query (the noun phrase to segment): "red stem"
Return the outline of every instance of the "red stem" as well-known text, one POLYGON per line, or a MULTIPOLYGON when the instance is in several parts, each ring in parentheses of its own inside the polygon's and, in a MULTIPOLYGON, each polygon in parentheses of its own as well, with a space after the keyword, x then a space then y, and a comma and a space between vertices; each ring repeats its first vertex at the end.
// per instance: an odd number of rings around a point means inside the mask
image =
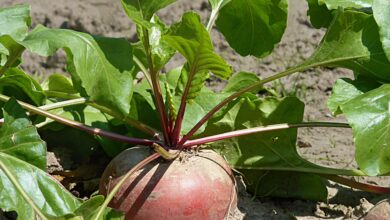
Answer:
POLYGON ((185 112, 187 101, 188 93, 190 89, 192 80, 194 75, 195 69, 195 67, 197 63, 197 61, 194 61, 194 62, 189 73, 189 75, 184 92, 183 93, 179 109, 175 123, 175 125, 173 133, 173 146, 177 146, 178 143, 180 138, 180 133, 185 112))
POLYGON ((309 65, 310 66, 302 66, 304 67, 299 66, 295 68, 289 69, 283 72, 281 72, 265 79, 255 83, 242 89, 226 98, 207 113, 189 132, 180 140, 178 145, 180 146, 182 145, 193 136, 200 127, 205 123, 218 111, 224 106, 238 97, 245 93, 255 89, 261 86, 266 83, 270 82, 283 77, 299 71, 302 71, 309 68, 314 67, 309 65))
POLYGON ((163 132, 163 135, 166 143, 170 143, 170 139, 169 134, 170 133, 168 129, 168 121, 163 101, 163 98, 161 94, 161 89, 157 80, 155 76, 153 76, 151 77, 153 86, 153 91, 155 99, 156 107, 158 111, 161 124, 163 132))
POLYGON ((167 114, 166 113, 162 95, 161 90, 160 84, 159 84, 156 70, 154 68, 153 62, 150 50, 149 39, 148 31, 144 28, 142 28, 144 39, 143 44, 144 42, 144 48, 146 53, 147 61, 149 66, 150 76, 151 74, 152 87, 154 95, 156 107, 159 115, 160 121, 162 127, 163 133, 164 138, 166 143, 170 143, 170 139, 169 134, 167 114))
POLYGON ((350 179, 335 175, 320 175, 322 176, 337 183, 351 187, 357 189, 369 192, 381 194, 390 194, 390 188, 388 187, 383 187, 369 184, 363 183, 358 182, 350 179))
POLYGON ((230 138, 242 136, 251 134, 256 133, 268 131, 279 130, 292 128, 305 127, 339 127, 350 128, 349 124, 343 123, 321 122, 302 122, 304 123, 290 124, 286 123, 282 124, 277 124, 257 127, 253 128, 238 130, 233 131, 215 135, 201 138, 193 140, 186 141, 183 145, 184 148, 188 148, 192 146, 204 144, 230 138))
MULTIPOLYGON (((41 109, 37 107, 21 101, 17 101, 23 108, 35 114, 41 115, 51 119, 57 122, 77 129, 82 130, 88 133, 105 137, 114 140, 126 143, 134 144, 138 144, 148 146, 150 146, 157 141, 146 139, 134 138, 107 131, 97 128, 90 127, 83 124, 79 122, 67 119, 51 113, 47 111, 41 109)), ((5 98, 7 96, 1 95, 5 98)))

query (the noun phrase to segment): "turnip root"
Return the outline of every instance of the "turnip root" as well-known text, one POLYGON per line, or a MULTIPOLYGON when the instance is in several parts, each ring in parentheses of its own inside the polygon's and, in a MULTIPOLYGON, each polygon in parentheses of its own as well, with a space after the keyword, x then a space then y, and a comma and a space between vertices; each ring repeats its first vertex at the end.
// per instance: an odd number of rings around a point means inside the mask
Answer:
MULTIPOLYGON (((182 152, 182 158, 171 161, 157 160, 147 165, 142 169, 138 171, 126 181, 112 200, 111 199, 110 207, 117 209, 126 213, 126 219, 141 219, 150 220, 157 219, 162 220, 167 219, 171 220, 178 219, 199 219, 204 220, 211 219, 216 220, 221 219, 225 219, 230 211, 236 207, 237 200, 235 182, 231 170, 223 158, 211 150, 203 150, 197 153, 191 152, 182 152)), ((126 172, 139 162, 150 154, 150 149, 146 147, 138 146, 124 151, 112 160, 103 174, 100 186, 100 193, 106 195, 110 191, 126 172)))

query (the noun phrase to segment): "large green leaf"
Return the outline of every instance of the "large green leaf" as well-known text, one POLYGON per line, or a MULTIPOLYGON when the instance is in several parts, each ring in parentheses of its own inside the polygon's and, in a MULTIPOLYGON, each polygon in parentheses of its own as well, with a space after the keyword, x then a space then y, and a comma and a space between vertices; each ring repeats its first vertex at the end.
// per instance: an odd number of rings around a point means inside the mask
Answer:
POLYGON ((0 77, 0 91, 10 95, 15 96, 16 92, 15 90, 21 91, 23 93, 28 96, 28 98, 32 100, 32 104, 33 103, 38 106, 43 104, 45 96, 44 95, 41 86, 30 76, 21 70, 17 68, 12 68, 7 71, 3 77, 0 77))
POLYGON ((365 8, 370 8, 372 4, 372 0, 363 0, 359 1, 351 0, 345 0, 341 1, 337 0, 307 0, 309 8, 307 13, 310 17, 311 24, 315 27, 318 28, 324 27, 328 27, 333 19, 332 12, 340 7, 350 9, 348 10, 353 10, 365 8))
POLYGON ((355 11, 348 11, 338 10, 338 11, 321 43, 313 55, 300 66, 306 68, 318 66, 335 66, 348 68, 354 70, 355 73, 367 76, 383 82, 390 82, 390 64, 385 55, 379 38, 378 29, 372 15, 368 15, 364 13, 355 11))
MULTIPOLYGON (((195 88, 191 92, 198 93, 203 86, 204 80, 208 77, 204 77, 210 72, 221 78, 226 79, 231 75, 232 71, 231 67, 219 56, 213 51, 213 46, 211 42, 210 37, 206 29, 201 22, 199 15, 193 12, 188 12, 183 15, 181 22, 172 25, 170 33, 162 38, 167 42, 167 43, 181 53, 186 58, 187 62, 185 69, 182 73, 186 75, 182 77, 181 81, 187 83, 189 80, 191 87, 195 88)), ((195 98, 197 96, 189 94, 189 97, 195 98)))
POLYGON ((360 168, 369 175, 380 175, 390 173, 390 145, 389 147, 390 139, 390 84, 387 84, 356 97, 345 104, 341 105, 341 109, 346 116, 353 129, 354 137, 356 148, 356 160, 360 168))
POLYGON ((207 29, 210 31, 212 27, 213 24, 214 26, 214 23, 218 16, 219 12, 225 5, 231 1, 232 0, 209 0, 209 2, 211 6, 212 10, 210 15, 209 22, 207 26, 207 29))
POLYGON ((319 0, 307 0, 309 8, 307 12, 307 13, 310 18, 311 24, 316 28, 328 27, 333 19, 331 10, 329 10, 325 4, 321 4, 320 5, 319 0))
POLYGON ((10 100, 4 108, 4 112, 5 122, 0 131, 0 189, 2 189, 0 195, 0 207, 5 211, 17 211, 19 219, 33 220, 35 217, 34 211, 40 210, 46 216, 62 216, 73 212, 80 204, 80 202, 41 169, 46 169, 46 148, 45 144, 40 138, 36 130, 31 124, 23 110, 14 100, 10 100))
POLYGON ((105 38, 104 37, 94 38, 87 34, 82 33, 70 30, 58 29, 50 29, 39 26, 23 41, 23 45, 30 50, 41 55, 46 56, 52 55, 58 48, 63 48, 66 52, 68 56, 68 69, 72 76, 73 83, 80 93, 84 96, 88 96, 93 101, 99 104, 113 109, 127 115, 129 112, 133 86, 132 73, 134 66, 132 62, 132 50, 131 46, 125 39, 105 38))
POLYGON ((24 38, 27 34, 28 29, 31 23, 30 10, 30 6, 28 5, 16 5, 18 6, 14 6, 5 8, 0 8, 0 36, 5 35, 9 35, 15 39, 16 40, 23 40, 24 38))
MULTIPOLYGON (((13 66, 16 61, 20 58, 21 52, 25 49, 15 41, 19 40, 23 40, 26 35, 27 35, 28 29, 31 23, 30 10, 30 6, 26 5, 20 5, 4 8, 0 8, 0 66, 4 66, 9 59, 8 66, 13 66)), ((0 75, 6 71, 0 69, 0 75)))
POLYGON ((318 0, 320 4, 326 4, 326 6, 330 9, 337 9, 338 7, 349 8, 358 8, 356 9, 365 8, 370 8, 372 5, 373 0, 318 0))
POLYGON ((17 104, 15 100, 10 100, 4 107, 4 117, 5 123, 0 129, 0 152, 4 154, 8 154, 21 160, 23 160, 43 170, 47 169, 46 168, 46 148, 45 143, 40 138, 35 128, 29 120, 26 115, 23 109, 17 104))
MULTIPOLYGON (((295 149, 295 144, 297 129, 285 130, 255 134, 226 140, 220 142, 226 142, 235 147, 222 147, 221 150, 231 164, 242 168, 247 167, 259 166, 268 167, 272 164, 284 166, 299 166, 302 162, 295 149)), ((259 99, 254 101, 247 98, 242 98, 228 108, 222 116, 218 116, 206 130, 207 132, 214 131, 224 132, 278 123, 298 123, 302 121, 304 104, 295 98, 286 98, 279 100, 275 98, 268 98, 264 100, 259 99)), ((217 143, 212 146, 217 147, 223 145, 217 143)))
POLYGON ((380 35, 383 47, 388 59, 390 60, 390 8, 390 1, 386 0, 374 0, 373 5, 373 12, 375 20, 379 27, 380 35))
MULTIPOLYGON (((227 139, 210 144, 210 146, 220 152, 226 159, 232 167, 240 170, 245 176, 253 192, 259 191, 261 195, 265 193, 275 196, 291 196, 308 199, 326 199, 326 191, 324 183, 319 181, 318 177, 309 173, 322 173, 339 174, 345 171, 317 166, 302 158, 298 153, 296 147, 297 129, 289 129, 283 130, 263 132, 249 135, 227 139), (292 172, 302 172, 301 176, 306 181, 291 181, 290 189, 286 188, 285 182, 279 179, 291 178, 292 172), (263 176, 269 174, 280 177, 277 179, 269 179, 269 181, 262 180, 263 176), (299 191, 286 193, 286 190, 294 190, 299 186, 303 191, 299 191), (319 187, 317 192, 309 185, 313 184, 319 187), (276 189, 265 192, 260 189, 276 189), (301 184, 304 182, 309 186, 292 184, 301 184), (290 171, 281 174, 280 171, 290 171), (256 184, 261 181, 259 185, 256 184)), ((227 108, 213 118, 208 124, 205 131, 202 136, 210 135, 242 129, 281 123, 301 123, 303 116, 303 103, 296 98, 288 97, 281 99, 272 98, 260 99, 250 99, 246 97, 231 103, 227 108)))
POLYGON ((345 78, 337 80, 333 88, 332 93, 327 102, 327 106, 331 111, 333 115, 337 115, 342 113, 340 109, 340 106, 354 98, 364 93, 376 88, 381 85, 375 81, 365 78, 358 78, 357 80, 353 80, 345 78))
POLYGON ((264 0, 260 1, 256 0, 233 0, 228 3, 220 10, 218 18, 216 22, 217 27, 225 37, 231 47, 241 55, 243 56, 252 55, 258 57, 263 57, 271 53, 276 43, 278 43, 281 39, 287 24, 288 0, 264 0))
POLYGON ((154 13, 172 3, 176 1, 177 0, 157 0, 159 1, 153 0, 121 0, 122 4, 123 7, 128 17, 134 21, 136 23, 143 26, 148 27, 150 26, 149 22, 152 17, 154 13))

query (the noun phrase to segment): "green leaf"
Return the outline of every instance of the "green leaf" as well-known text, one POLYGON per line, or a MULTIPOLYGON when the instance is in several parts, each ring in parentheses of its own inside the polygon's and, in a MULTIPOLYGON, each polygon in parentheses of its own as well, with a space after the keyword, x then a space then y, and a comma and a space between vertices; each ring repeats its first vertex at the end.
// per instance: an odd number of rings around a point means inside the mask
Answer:
POLYGON ((356 148, 356 153, 355 158, 360 168, 366 173, 373 176, 377 175, 388 174, 390 171, 390 119, 390 84, 387 84, 358 96, 341 106, 341 108, 351 126, 352 126, 356 148))
POLYGON ((46 170, 46 148, 45 143, 40 138, 35 128, 29 120, 23 109, 18 105, 14 99, 13 99, 5 104, 3 112, 5 123, 1 126, 0 131, 0 153, 8 154, 21 160, 23 160, 34 165, 43 170, 46 170))
POLYGON ((48 79, 48 87, 49 91, 61 92, 70 94, 74 94, 78 93, 73 86, 72 81, 62 74, 55 73, 55 74, 50 75, 48 79))
POLYGON ((390 60, 390 8, 390 1, 386 0, 374 0, 373 3, 373 14, 377 24, 378 24, 380 33, 381 40, 383 47, 384 50, 387 56, 388 60, 390 60))
MULTIPOLYGON (((176 52, 174 49, 169 46, 166 42, 162 40, 162 36, 168 32, 168 28, 156 15, 152 17, 149 30, 149 40, 150 52, 152 56, 152 59, 155 70, 158 71, 167 63, 176 52)), ((142 27, 138 26, 138 35, 143 43, 144 37, 142 30, 142 27)), ((143 54, 141 57, 146 59, 144 48, 142 46, 141 50, 143 54)))
POLYGON ((16 5, 18 6, 14 6, 5 8, 0 8, 0 36, 4 35, 8 35, 15 39, 16 40, 23 40, 25 36, 26 37, 28 29, 31 24, 30 10, 30 6, 28 5, 16 5))
POLYGON ((225 37, 231 47, 242 56, 252 55, 258 57, 263 57, 271 53, 276 43, 280 41, 287 25, 288 0, 264 0, 260 1, 256 0, 232 0, 220 10, 216 24, 218 29, 225 37))
POLYGON ((159 1, 151 0, 121 0, 123 8, 129 18, 133 20, 135 23, 141 25, 145 27, 150 27, 149 22, 152 17, 158 10, 163 8, 176 1, 177 0, 157 0, 159 1))
MULTIPOLYGON (((93 219, 94 215, 96 214, 96 210, 103 204, 104 200, 104 196, 100 195, 91 198, 84 202, 75 212, 74 216, 77 216, 81 217, 86 220, 93 219)), ((117 212, 110 208, 106 208, 106 210, 103 216, 102 220, 123 220, 124 218, 124 214, 117 212)))
MULTIPOLYGON (((243 172, 248 182, 255 185, 251 186, 254 192, 259 189, 262 194, 266 193, 261 190, 262 185, 255 184, 264 176, 266 170, 280 177, 277 179, 264 180, 268 186, 263 189, 276 187, 278 191, 266 191, 271 195, 275 196, 290 195, 301 198, 310 199, 326 199, 326 193, 325 185, 319 182, 318 177, 310 175, 310 173, 324 173, 339 174, 347 171, 321 167, 311 163, 301 157, 298 153, 296 147, 297 129, 287 129, 281 130, 264 132, 243 136, 226 139, 210 144, 211 147, 221 153, 232 167, 243 172), (290 178, 293 172, 304 173, 307 185, 290 185, 290 190, 295 190, 297 186, 302 189, 297 196, 298 191, 286 193, 287 188, 284 182, 279 180, 290 178), (320 187, 316 194, 310 184, 314 184, 320 187), (290 171, 283 174, 279 171, 290 171), (246 171, 251 174, 246 175, 246 171)), ((274 98, 258 99, 250 99, 245 97, 229 104, 228 107, 211 119, 207 126, 205 132, 200 136, 207 136, 236 130, 281 123, 298 123, 302 122, 304 107, 303 103, 294 97, 288 97, 281 99, 274 98)), ((302 182, 292 180, 290 184, 301 184, 302 182)))
POLYGON ((4 73, 9 68, 14 67, 20 64, 21 60, 21 56, 25 48, 13 39, 11 36, 7 35, 2 35, 4 36, 0 36, 0 56, 1 54, 0 61, 0 66, 4 66, 0 69, 0 75, 4 73))
POLYGON ((326 201, 328 196, 328 192, 326 186, 326 181, 321 177, 317 175, 313 174, 294 172, 272 171, 245 170, 241 172, 246 176, 254 176, 258 179, 250 178, 251 182, 248 182, 246 186, 248 191, 252 192, 255 196, 262 197, 271 196, 285 198, 294 198, 307 200, 320 201, 326 201))
MULTIPOLYGON (((198 121, 202 118, 214 107, 224 99, 230 95, 226 93, 215 93, 209 90, 204 88, 197 97, 187 104, 186 110, 184 116, 181 132, 183 135, 190 131, 198 121)), ((206 125, 204 125, 195 133, 198 134, 204 131, 206 125)), ((176 95, 176 106, 179 106, 180 102, 180 97, 176 95)))
POLYGON ((385 55, 382 48, 378 33, 378 28, 372 16, 364 13, 350 10, 348 11, 338 10, 338 11, 321 43, 314 54, 300 66, 306 69, 311 67, 320 66, 343 67, 351 69, 355 71, 355 73, 369 77, 382 82, 390 82, 390 64, 385 55))
POLYGON ((208 32, 209 31, 210 31, 215 22, 215 20, 218 16, 220 10, 227 4, 232 0, 209 0, 209 2, 211 6, 212 10, 210 15, 209 22, 207 25, 208 32))
MULTIPOLYGON (((243 167, 263 166, 265 167, 269 166, 273 163, 285 166, 297 166, 302 163, 301 159, 297 153, 295 147, 295 143, 297 130, 295 129, 277 131, 261 133, 229 139, 213 144, 214 149, 216 147, 220 148, 222 152, 230 164, 234 166, 243 167), (228 143, 233 147, 222 147, 228 143)), ((243 98, 230 105, 222 115, 214 119, 211 125, 207 127, 206 132, 216 131, 222 132, 280 123, 298 123, 302 121, 304 105, 297 98, 288 97, 283 99, 269 98, 262 100, 251 100, 247 98, 243 98)))
POLYGON ((176 120, 177 114, 177 109, 174 103, 173 97, 174 97, 171 91, 171 89, 168 83, 166 82, 165 82, 166 98, 166 108, 168 112, 169 120, 172 121, 176 120))
POLYGON ((5 211, 16 211, 20 219, 32 220, 35 219, 34 211, 40 210, 45 216, 62 216, 73 212, 81 203, 47 174, 42 170, 46 169, 46 148, 45 144, 40 138, 35 128, 28 119, 22 108, 17 104, 15 100, 11 99, 4 108, 4 113, 5 121, 0 130, 0 185, 3 190, 0 197, 0 206, 5 211))
POLYGON ((212 10, 214 10, 218 11, 225 6, 225 5, 231 1, 233 0, 209 0, 209 2, 212 8, 212 10))
MULTIPOLYGON (((51 131, 41 132, 47 142, 51 145, 60 147, 71 148, 80 156, 87 156, 93 153, 96 148, 102 147, 105 153, 110 156, 114 156, 126 148, 126 145, 103 137, 90 135, 82 131, 71 128, 55 123, 43 127, 51 131)), ((92 127, 119 133, 125 134, 125 129, 121 126, 121 130, 117 131, 111 122, 112 117, 109 116, 90 106, 79 105, 50 111, 52 113, 65 118, 77 121, 92 127)), ((46 125, 53 121, 50 119, 46 119, 46 125)))
MULTIPOLYGON (((159 117, 155 108, 154 104, 152 105, 153 101, 151 97, 151 93, 149 93, 146 91, 142 94, 146 95, 149 94, 151 99, 151 103, 148 99, 147 96, 140 95, 139 93, 134 94, 134 96, 132 100, 132 107, 129 116, 131 118, 139 121, 156 129, 160 129, 161 127, 160 123, 159 122, 159 117)), ((164 90, 161 94, 165 94, 164 90)))
MULTIPOLYGON (((16 41, 24 39, 28 32, 28 29, 31 24, 30 10, 30 6, 26 5, 20 5, 4 8, 0 8, 0 66, 8 65, 7 68, 15 66, 16 61, 18 61, 22 52, 25 49, 18 43, 16 41)), ((0 75, 3 74, 6 70, 0 69, 0 75)))
POLYGON ((35 105, 42 105, 44 101, 45 97, 42 90, 41 86, 29 75, 24 72, 20 69, 16 68, 11 68, 6 72, 4 76, 0 78, 0 91, 15 96, 16 92, 14 91, 16 90, 20 91, 28 96, 35 105))
POLYGON ((333 88, 332 93, 328 100, 327 105, 331 111, 333 115, 337 115, 342 113, 340 107, 342 105, 346 103, 357 96, 376 88, 380 86, 380 84, 376 82, 366 78, 358 78, 357 80, 353 80, 345 78, 337 80, 333 88))
POLYGON ((70 30, 58 29, 50 29, 39 26, 24 40, 23 45, 31 51, 43 56, 48 56, 53 54, 57 49, 62 48, 66 51, 68 58, 68 69, 72 76, 73 84, 83 96, 88 96, 92 101, 127 115, 129 112, 133 86, 132 73, 134 66, 132 62, 132 49, 130 44, 124 39, 106 38, 102 37, 94 38, 87 34, 82 33, 70 30))
POLYGON ((329 10, 325 4, 321 4, 320 5, 319 0, 307 0, 309 8, 307 12, 307 13, 310 18, 311 24, 316 28, 328 27, 330 25, 333 18, 331 11, 332 10, 329 10))
POLYGON ((183 15, 181 22, 174 24, 171 28, 171 33, 163 37, 165 41, 178 51, 185 57, 193 74, 204 71, 208 71, 223 79, 227 79, 231 75, 232 71, 231 67, 219 56, 214 52, 210 37, 207 31, 201 22, 199 15, 193 12, 188 12, 183 15))
POLYGON ((337 9, 338 7, 349 8, 354 8, 358 9, 363 8, 370 8, 372 5, 373 0, 318 0, 320 4, 326 4, 326 6, 330 9, 337 9))
MULTIPOLYGON (((231 67, 219 56, 214 52, 210 37, 207 31, 201 22, 199 15, 193 12, 188 12, 183 15, 181 22, 172 25, 171 29, 171 33, 162 38, 172 47, 181 53, 186 59, 187 63, 182 73, 187 74, 183 76, 181 81, 190 82, 191 87, 195 87, 194 92, 199 92, 199 87, 202 87, 207 74, 210 72, 223 79, 227 79, 231 75, 232 71, 231 67)), ((190 94, 189 97, 196 97, 196 94, 190 94)))
MULTIPOLYGON (((201 91, 204 86, 204 82, 209 78, 209 75, 207 71, 202 71, 192 76, 191 85, 188 92, 187 98, 187 102, 190 102, 199 95, 201 91)), ((177 85, 176 90, 176 94, 179 95, 183 95, 184 93, 185 87, 189 79, 189 74, 190 68, 188 64, 186 64, 182 69, 178 84, 177 85)))
MULTIPOLYGON (((239 72, 235 74, 229 79, 229 80, 227 85, 226 85, 222 91, 226 93, 232 93, 237 92, 242 89, 252 84, 260 81, 260 79, 256 74, 247 72, 239 72)), ((253 91, 251 92, 256 94, 259 91, 263 89, 261 88, 260 88, 255 91, 253 91)))

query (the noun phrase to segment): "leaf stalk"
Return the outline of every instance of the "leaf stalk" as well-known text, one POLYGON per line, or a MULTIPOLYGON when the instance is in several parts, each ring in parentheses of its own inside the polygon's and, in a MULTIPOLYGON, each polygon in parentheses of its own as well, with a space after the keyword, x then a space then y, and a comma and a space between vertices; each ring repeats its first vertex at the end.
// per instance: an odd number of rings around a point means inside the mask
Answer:
POLYGON ((217 112, 223 107, 227 104, 240 96, 245 93, 256 89, 262 86, 267 83, 283 77, 287 76, 296 72, 305 70, 310 67, 302 66, 297 66, 299 67, 289 69, 269 77, 251 85, 247 86, 235 93, 234 93, 222 101, 218 104, 205 115, 187 134, 180 140, 179 145, 180 146, 182 145, 193 136, 198 129, 205 123, 217 112))
POLYGON ((168 118, 165 109, 165 107, 162 95, 161 89, 158 78, 158 73, 154 68, 153 61, 150 49, 149 38, 149 34, 147 30, 143 27, 140 28, 142 28, 144 40, 143 41, 144 48, 146 52, 146 55, 149 67, 149 71, 151 78, 153 92, 155 100, 155 104, 160 118, 161 126, 163 130, 163 135, 166 143, 171 143, 170 141, 170 137, 168 129, 168 118))
MULTIPOLYGON (((78 129, 94 135, 98 135, 104 137, 114 140, 119 141, 126 143, 133 144, 138 144, 148 146, 150 146, 157 141, 146 139, 134 138, 107 131, 97 128, 90 127, 83 124, 79 122, 67 119, 57 115, 51 113, 29 104, 21 101, 17 101, 22 107, 32 113, 46 117, 51 119, 62 124, 78 129)), ((0 94, 0 100, 5 102, 10 99, 10 97, 0 94)))
MULTIPOLYGON (((105 113, 125 122, 126 123, 142 132, 143 132, 152 136, 153 137, 157 137, 159 136, 159 132, 155 129, 151 127, 136 120, 126 117, 119 113, 111 109, 104 106, 99 105, 85 98, 86 100, 85 104, 86 104, 105 113)), ((76 99, 81 97, 79 96, 74 94, 70 94, 61 92, 51 91, 44 91, 45 95, 49 97, 61 98, 68 99, 76 99)))
POLYGON ((301 122, 303 123, 291 124, 287 123, 270 125, 257 127, 253 128, 238 130, 233 131, 215 135, 197 139, 191 140, 186 141, 183 145, 184 148, 188 148, 194 146, 208 143, 235 137, 243 136, 252 134, 257 133, 270 131, 288 129, 292 128, 309 127, 331 127, 350 128, 349 124, 345 123, 325 122, 301 122))

